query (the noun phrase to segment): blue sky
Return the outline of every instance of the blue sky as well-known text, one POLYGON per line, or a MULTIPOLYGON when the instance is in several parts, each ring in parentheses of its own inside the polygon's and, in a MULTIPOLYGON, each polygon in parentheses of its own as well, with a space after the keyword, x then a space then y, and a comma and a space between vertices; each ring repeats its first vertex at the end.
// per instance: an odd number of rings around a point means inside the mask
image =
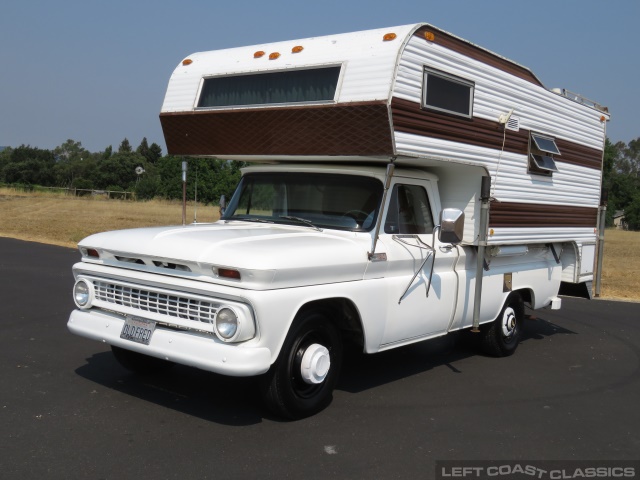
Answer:
POLYGON ((592 1, 556 0, 517 1, 511 0, 367 0, 279 1, 123 0, 3 0, 0 9, 0 145, 17 146, 22 144, 51 149, 71 138, 92 151, 100 151, 112 144, 115 149, 126 136, 135 148, 144 137, 165 147, 158 117, 169 76, 180 60, 194 52, 421 22, 427 22, 529 67, 548 88, 563 87, 609 107, 612 117, 607 134, 612 141, 629 141, 640 136, 640 92, 640 45, 639 34, 640 4, 637 0, 592 1))

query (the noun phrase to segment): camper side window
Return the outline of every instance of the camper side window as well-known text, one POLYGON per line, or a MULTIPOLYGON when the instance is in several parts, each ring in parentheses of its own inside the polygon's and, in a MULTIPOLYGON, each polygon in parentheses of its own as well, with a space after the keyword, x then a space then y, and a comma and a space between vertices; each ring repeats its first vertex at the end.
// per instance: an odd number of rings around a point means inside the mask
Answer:
POLYGON ((557 172, 558 170, 554 159, 554 155, 560 155, 560 152, 553 138, 532 132, 530 136, 529 149, 529 156, 528 169, 529 173, 548 176, 552 176, 553 172, 557 172))
POLYGON ((433 232, 434 224, 428 197, 424 188, 417 185, 402 185, 396 184, 393 189, 391 197, 384 227, 385 233, 396 234, 429 234, 433 232))
POLYGON ((470 81, 442 72, 425 67, 424 74, 423 99, 423 107, 429 109, 462 116, 472 119, 474 94, 474 83, 470 81))

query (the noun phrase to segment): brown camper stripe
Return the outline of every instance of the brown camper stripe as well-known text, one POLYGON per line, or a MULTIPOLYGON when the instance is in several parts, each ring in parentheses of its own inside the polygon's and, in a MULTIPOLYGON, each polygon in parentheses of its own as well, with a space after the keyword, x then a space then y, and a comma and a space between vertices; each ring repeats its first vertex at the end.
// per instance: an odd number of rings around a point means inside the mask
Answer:
POLYGON ((555 157, 556 162, 568 163, 595 169, 602 170, 603 152, 598 150, 561 139, 556 139, 556 143, 562 155, 555 157))
POLYGON ((491 202, 490 207, 490 219, 489 224, 490 228, 509 227, 513 228, 536 227, 597 227, 597 208, 568 206, 498 202, 491 202))
MULTIPOLYGON (((467 119, 422 109, 419 103, 393 97, 391 105, 393 124, 396 131, 474 145, 494 149, 502 149, 503 131, 499 123, 477 118, 467 119)), ((508 131, 504 150, 515 153, 526 154, 528 150, 529 131, 521 130, 517 132, 508 131)))
MULTIPOLYGON (((499 150, 502 148, 503 136, 502 126, 497 122, 479 118, 467 119, 422 109, 419 103, 414 102, 394 97, 391 103, 393 126, 395 131, 435 138, 499 150)), ((600 170, 602 163, 602 152, 598 150, 561 139, 555 139, 562 155, 554 157, 557 163, 568 163, 600 170)), ((528 154, 529 131, 522 128, 519 132, 508 131, 506 136, 505 151, 524 155, 528 154)))
POLYGON ((328 105, 274 108, 259 108, 230 111, 201 111, 189 113, 162 113, 160 117, 169 155, 336 155, 393 155, 393 146, 386 102, 363 102, 344 105, 328 105))
POLYGON ((425 40, 425 33, 429 31, 434 33, 435 37, 433 43, 437 44, 494 67, 537 85, 542 86, 541 82, 537 78, 530 70, 491 52, 475 45, 430 26, 425 26, 416 31, 415 35, 425 40))

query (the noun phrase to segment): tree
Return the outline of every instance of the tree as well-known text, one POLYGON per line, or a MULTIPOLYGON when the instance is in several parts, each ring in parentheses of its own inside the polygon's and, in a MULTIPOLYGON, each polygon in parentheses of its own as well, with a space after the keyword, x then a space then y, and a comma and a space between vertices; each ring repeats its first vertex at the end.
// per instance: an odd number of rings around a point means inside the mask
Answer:
POLYGON ((606 224, 610 227, 613 223, 613 216, 615 212, 621 210, 625 212, 625 219, 628 223, 627 214, 634 215, 633 211, 627 213, 634 203, 640 189, 640 137, 626 144, 622 142, 612 143, 607 139, 605 146, 603 172, 603 188, 608 191, 608 200, 606 224))
POLYGON ((132 148, 127 138, 124 138, 120 145, 118 149, 118 153, 122 154, 125 153, 130 153, 132 152, 132 148))
POLYGON ((142 156, 150 163, 155 164, 162 155, 162 150, 160 146, 153 142, 151 146, 149 146, 146 137, 144 137, 141 143, 135 151, 142 156))
POLYGON ((625 221, 629 230, 633 230, 637 231, 640 230, 640 192, 636 192, 631 202, 626 206, 624 210, 625 216, 625 221))
POLYGON ((47 186, 53 186, 55 180, 53 169, 56 162, 52 151, 21 145, 21 146, 11 150, 8 159, 2 160, 6 162, 3 168, 2 176, 7 183, 14 183, 33 184, 47 186))
MULTIPOLYGON (((187 197, 191 199, 195 198, 195 187, 197 178, 198 202, 217 204, 222 194, 230 198, 240 178, 240 168, 242 163, 227 161, 218 159, 198 158, 188 158, 187 184, 187 197)), ((160 178, 159 195, 171 199, 182 199, 181 165, 183 157, 164 156, 158 162, 158 171, 160 178)))

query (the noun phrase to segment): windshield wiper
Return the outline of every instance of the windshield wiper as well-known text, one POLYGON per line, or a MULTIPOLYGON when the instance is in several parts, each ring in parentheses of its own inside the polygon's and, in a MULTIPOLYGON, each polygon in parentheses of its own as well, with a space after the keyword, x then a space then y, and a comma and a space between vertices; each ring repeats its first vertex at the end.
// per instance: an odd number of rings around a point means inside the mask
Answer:
POLYGON ((249 222, 268 223, 273 224, 274 222, 272 221, 260 218, 253 217, 250 217, 246 218, 231 218, 225 219, 225 223, 227 223, 230 221, 245 221, 249 222))
POLYGON ((323 230, 315 225, 309 220, 300 217, 284 215, 285 216, 283 216, 278 217, 283 219, 296 221, 304 224, 320 232, 324 231, 323 230))

